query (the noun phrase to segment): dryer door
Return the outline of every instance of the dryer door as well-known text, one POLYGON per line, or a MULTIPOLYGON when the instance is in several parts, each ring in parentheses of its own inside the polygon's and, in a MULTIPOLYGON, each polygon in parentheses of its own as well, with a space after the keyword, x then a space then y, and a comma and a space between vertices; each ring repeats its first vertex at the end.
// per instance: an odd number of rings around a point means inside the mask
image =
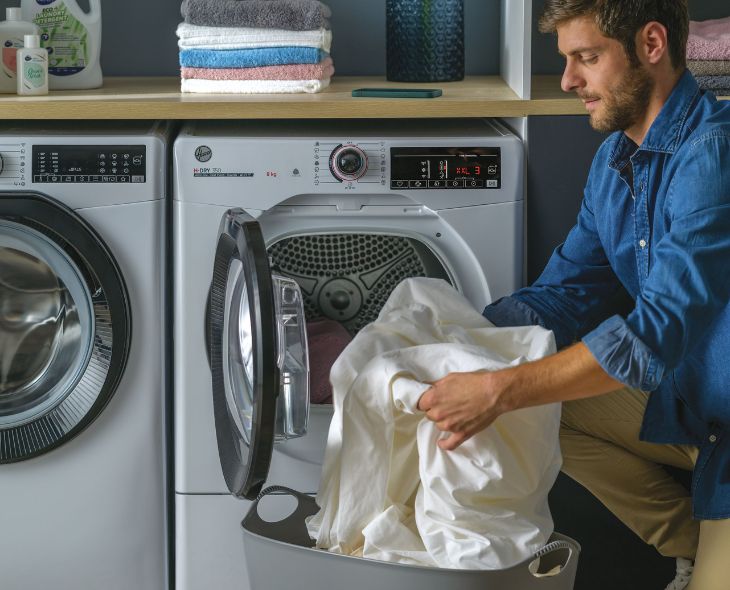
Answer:
POLYGON ((265 244, 258 222, 241 209, 228 210, 221 223, 215 259, 208 314, 208 335, 216 431, 220 461, 228 488, 234 495, 254 499, 267 479, 274 441, 295 438, 306 434, 309 402, 308 357, 303 303, 299 286, 293 280, 271 275, 265 244))
POLYGON ((130 313, 127 292, 119 270, 108 249, 90 226, 69 208, 49 197, 34 193, 1 193, 0 198, 0 464, 19 461, 40 455, 73 438, 97 417, 114 393, 123 373, 128 354, 130 334, 130 313))

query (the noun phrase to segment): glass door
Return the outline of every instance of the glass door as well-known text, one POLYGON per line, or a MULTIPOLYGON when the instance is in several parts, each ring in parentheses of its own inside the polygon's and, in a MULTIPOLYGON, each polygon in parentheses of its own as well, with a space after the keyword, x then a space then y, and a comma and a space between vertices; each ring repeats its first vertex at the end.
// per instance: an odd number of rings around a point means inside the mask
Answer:
POLYGON ((303 304, 300 289, 295 281, 271 274, 264 240, 258 222, 241 209, 231 209, 223 218, 218 238, 208 310, 208 335, 217 441, 222 469, 229 489, 234 495, 254 499, 267 479, 274 444, 277 439, 296 438, 306 433, 309 402, 308 358, 303 304))
POLYGON ((113 395, 123 372, 128 353, 130 333, 130 314, 125 285, 111 254, 96 233, 74 212, 51 198, 35 193, 0 193, 0 463, 22 461, 49 451, 74 437, 93 421, 113 395))

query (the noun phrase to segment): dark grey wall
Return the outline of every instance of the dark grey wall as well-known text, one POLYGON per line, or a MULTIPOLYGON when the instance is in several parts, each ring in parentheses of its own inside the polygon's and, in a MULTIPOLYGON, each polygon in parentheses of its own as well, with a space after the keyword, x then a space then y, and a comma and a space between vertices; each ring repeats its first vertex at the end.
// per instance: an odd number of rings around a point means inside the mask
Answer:
MULTIPOLYGON (((101 61, 104 74, 112 76, 135 76, 178 75, 176 26, 181 21, 180 0, 102 0, 102 46, 101 61)), ((385 75, 385 0, 324 0, 334 13, 331 20, 333 35, 332 54, 338 75, 385 75)), ((470 75, 497 74, 499 67, 500 3, 496 0, 465 0, 465 72, 470 75)), ((6 7, 19 5, 19 0, 0 0, 1 19, 6 7)), ((88 0, 78 0, 81 7, 88 7, 88 0)))
MULTIPOLYGON (((175 28, 181 20, 179 10, 180 0, 102 0, 102 67, 106 75, 177 75, 178 67, 175 28)), ((333 47, 332 51, 338 75, 382 75, 385 71, 385 0, 324 0, 332 9, 333 47)), ((466 72, 471 75, 497 74, 499 69, 499 44, 500 2, 496 0, 465 0, 465 58, 466 72)), ((557 53, 554 36, 537 33, 536 21, 544 5, 544 0, 533 0, 533 72, 537 74, 556 74, 562 71, 562 60, 557 53)), ((728 0, 690 0, 690 16, 696 20, 729 16, 728 0)), ((0 0, 0 18, 4 18, 4 8, 19 5, 19 0, 0 0)), ((88 0, 78 0, 82 6, 88 6, 88 0)))

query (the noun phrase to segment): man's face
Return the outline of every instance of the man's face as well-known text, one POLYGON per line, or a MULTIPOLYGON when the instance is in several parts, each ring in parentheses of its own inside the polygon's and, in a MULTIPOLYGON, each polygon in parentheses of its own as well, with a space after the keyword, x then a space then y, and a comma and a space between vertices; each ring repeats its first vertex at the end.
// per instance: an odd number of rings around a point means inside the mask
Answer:
POLYGON ((640 124, 646 116, 654 82, 644 67, 631 65, 621 43, 602 35, 597 26, 590 18, 584 17, 568 21, 557 28, 559 52, 567 58, 561 85, 565 92, 574 91, 583 101, 589 113, 592 127, 600 132, 627 131, 640 124))

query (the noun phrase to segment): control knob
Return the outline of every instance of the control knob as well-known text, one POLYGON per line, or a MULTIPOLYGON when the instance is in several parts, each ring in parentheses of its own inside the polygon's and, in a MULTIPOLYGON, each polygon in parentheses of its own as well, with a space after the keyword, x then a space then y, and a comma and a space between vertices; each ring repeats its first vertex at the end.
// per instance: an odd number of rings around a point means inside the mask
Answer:
POLYGON ((355 181, 362 177, 367 171, 367 157, 364 151, 356 145, 348 144, 346 145, 339 145, 332 153, 330 157, 330 168, 334 177, 341 181, 355 181))

